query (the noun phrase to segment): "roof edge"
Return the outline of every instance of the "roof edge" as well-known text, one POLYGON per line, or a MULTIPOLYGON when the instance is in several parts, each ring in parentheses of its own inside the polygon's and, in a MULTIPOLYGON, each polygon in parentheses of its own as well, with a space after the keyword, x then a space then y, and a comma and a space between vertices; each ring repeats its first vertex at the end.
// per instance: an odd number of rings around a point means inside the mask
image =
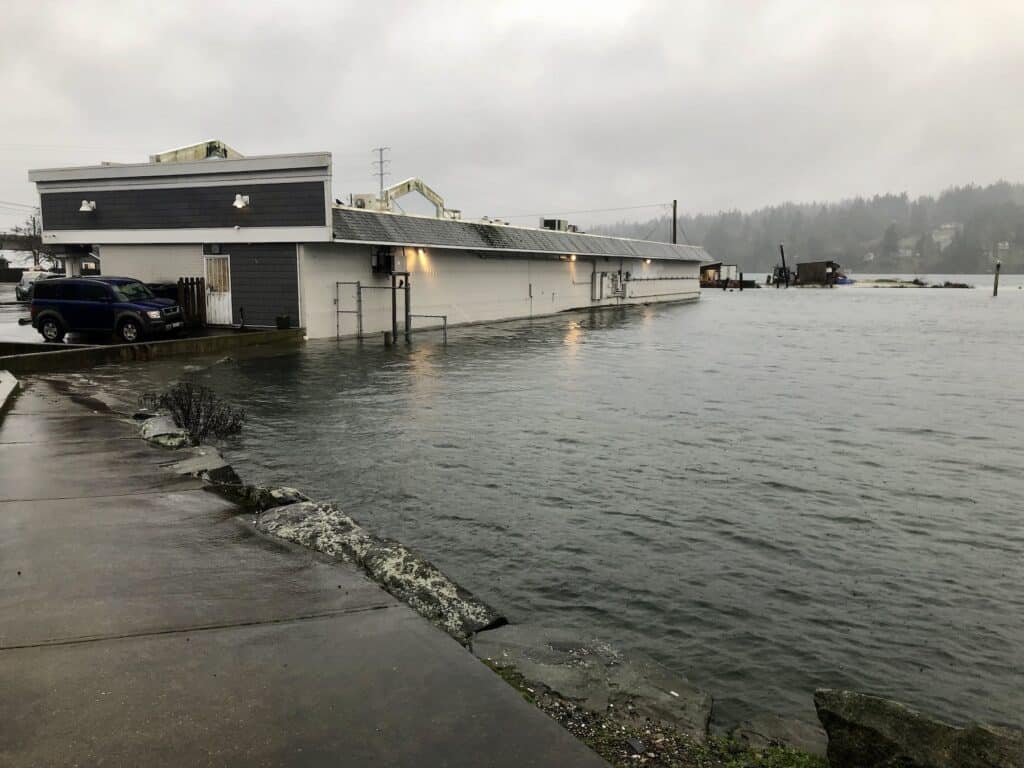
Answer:
POLYGON ((493 222, 461 219, 439 219, 433 216, 403 213, 391 211, 379 211, 356 208, 352 206, 333 204, 331 209, 360 214, 373 214, 409 218, 418 218, 433 221, 442 221, 448 224, 456 224, 490 227, 504 230, 513 229, 530 232, 552 233, 607 240, 619 242, 653 243, 681 248, 695 249, 704 252, 704 247, 685 243, 672 243, 609 235, 603 235, 581 232, 569 232, 506 224, 498 224, 493 222))
POLYGON ((28 170, 28 180, 35 183, 46 182, 152 177, 165 177, 245 172, 254 172, 309 168, 324 168, 330 176, 332 158, 329 152, 262 155, 231 159, 211 158, 203 160, 169 163, 147 162, 140 163, 60 167, 28 170))
MULTIPOLYGON (((343 245, 377 245, 381 246, 452 250, 506 254, 532 254, 549 256, 553 257, 570 255, 570 251, 545 250, 524 248, 520 249, 501 248, 492 246, 473 246, 411 242, 397 242, 381 240, 361 240, 334 238, 331 242, 343 245)), ((583 251, 572 251, 576 256, 591 258, 613 258, 640 259, 649 258, 653 260, 692 263, 700 263, 700 258, 696 256, 690 257, 670 257, 651 256, 647 257, 623 254, 619 256, 611 256, 607 254, 583 251)), ((656 242, 654 241, 638 241, 642 242, 656 242)), ((695 248, 699 246, 689 246, 695 248)))

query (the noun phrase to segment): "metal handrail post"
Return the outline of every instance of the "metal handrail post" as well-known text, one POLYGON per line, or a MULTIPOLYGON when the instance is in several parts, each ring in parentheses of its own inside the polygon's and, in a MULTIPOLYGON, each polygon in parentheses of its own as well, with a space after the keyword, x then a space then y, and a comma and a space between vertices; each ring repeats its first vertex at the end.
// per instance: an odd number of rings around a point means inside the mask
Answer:
POLYGON ((405 338, 408 343, 411 339, 411 332, 410 328, 411 322, 411 297, 410 293, 411 289, 410 282, 410 274, 406 272, 405 279, 405 338))
POLYGON ((362 287, 360 281, 356 281, 357 315, 357 339, 362 340, 363 338, 363 323, 362 300, 362 287))
POLYGON ((390 287, 391 293, 391 303, 392 339, 397 341, 397 277, 395 273, 391 273, 391 283, 390 287))

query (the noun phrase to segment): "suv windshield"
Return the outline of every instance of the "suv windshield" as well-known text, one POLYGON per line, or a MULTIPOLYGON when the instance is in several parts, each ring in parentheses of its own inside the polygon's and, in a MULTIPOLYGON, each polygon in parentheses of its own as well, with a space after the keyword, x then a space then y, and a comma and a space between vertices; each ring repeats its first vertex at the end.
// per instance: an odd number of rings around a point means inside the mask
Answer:
POLYGON ((115 294, 120 301, 129 302, 144 299, 149 299, 154 298, 154 295, 147 286, 140 282, 133 282, 113 286, 115 294))

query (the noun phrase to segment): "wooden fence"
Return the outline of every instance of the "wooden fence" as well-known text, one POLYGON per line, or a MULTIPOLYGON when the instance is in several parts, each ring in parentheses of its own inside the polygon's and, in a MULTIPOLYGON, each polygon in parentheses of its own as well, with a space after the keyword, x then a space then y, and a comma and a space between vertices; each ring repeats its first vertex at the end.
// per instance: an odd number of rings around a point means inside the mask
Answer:
POLYGON ((205 279, 201 277, 180 277, 177 285, 178 293, 178 303, 182 308, 186 323, 192 327, 202 327, 206 325, 206 296, 205 279))

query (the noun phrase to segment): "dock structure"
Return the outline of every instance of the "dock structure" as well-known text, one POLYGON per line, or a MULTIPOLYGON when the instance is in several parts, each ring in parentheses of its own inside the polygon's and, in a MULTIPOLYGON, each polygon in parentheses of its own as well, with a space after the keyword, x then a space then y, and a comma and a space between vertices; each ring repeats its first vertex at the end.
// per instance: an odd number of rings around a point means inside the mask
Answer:
POLYGON ((103 411, 102 401, 75 402, 40 380, 29 383, 0 416, 0 600, 0 763, 11 768, 57 765, 141 765, 154 767, 205 765, 374 766, 560 766, 598 768, 605 763, 445 634, 348 565, 255 532, 250 515, 203 489, 202 481, 167 471, 169 452, 142 441, 133 425, 103 411))
POLYGON ((727 264, 719 261, 700 264, 700 284, 702 289, 737 289, 741 291, 747 288, 760 288, 756 281, 745 279, 744 274, 736 264, 727 264))
POLYGON ((494 219, 468 221, 420 179, 412 178, 377 193, 351 196, 348 205, 332 195, 332 156, 325 152, 245 157, 221 142, 213 141, 154 155, 148 163, 42 169, 28 172, 40 195, 43 245, 62 254, 69 274, 78 274, 85 259, 98 256, 104 275, 123 275, 154 284, 202 277, 207 287, 207 323, 275 327, 286 321, 312 338, 408 332, 410 316, 444 316, 449 326, 548 315, 567 310, 698 299, 700 294, 699 265, 708 256, 701 247, 586 234, 562 219, 542 218, 539 228, 519 227, 494 219), (410 192, 424 195, 436 209, 434 216, 414 216, 395 211, 397 198, 410 192), (394 278, 402 279, 402 290, 372 291, 373 287, 390 288, 394 278))

